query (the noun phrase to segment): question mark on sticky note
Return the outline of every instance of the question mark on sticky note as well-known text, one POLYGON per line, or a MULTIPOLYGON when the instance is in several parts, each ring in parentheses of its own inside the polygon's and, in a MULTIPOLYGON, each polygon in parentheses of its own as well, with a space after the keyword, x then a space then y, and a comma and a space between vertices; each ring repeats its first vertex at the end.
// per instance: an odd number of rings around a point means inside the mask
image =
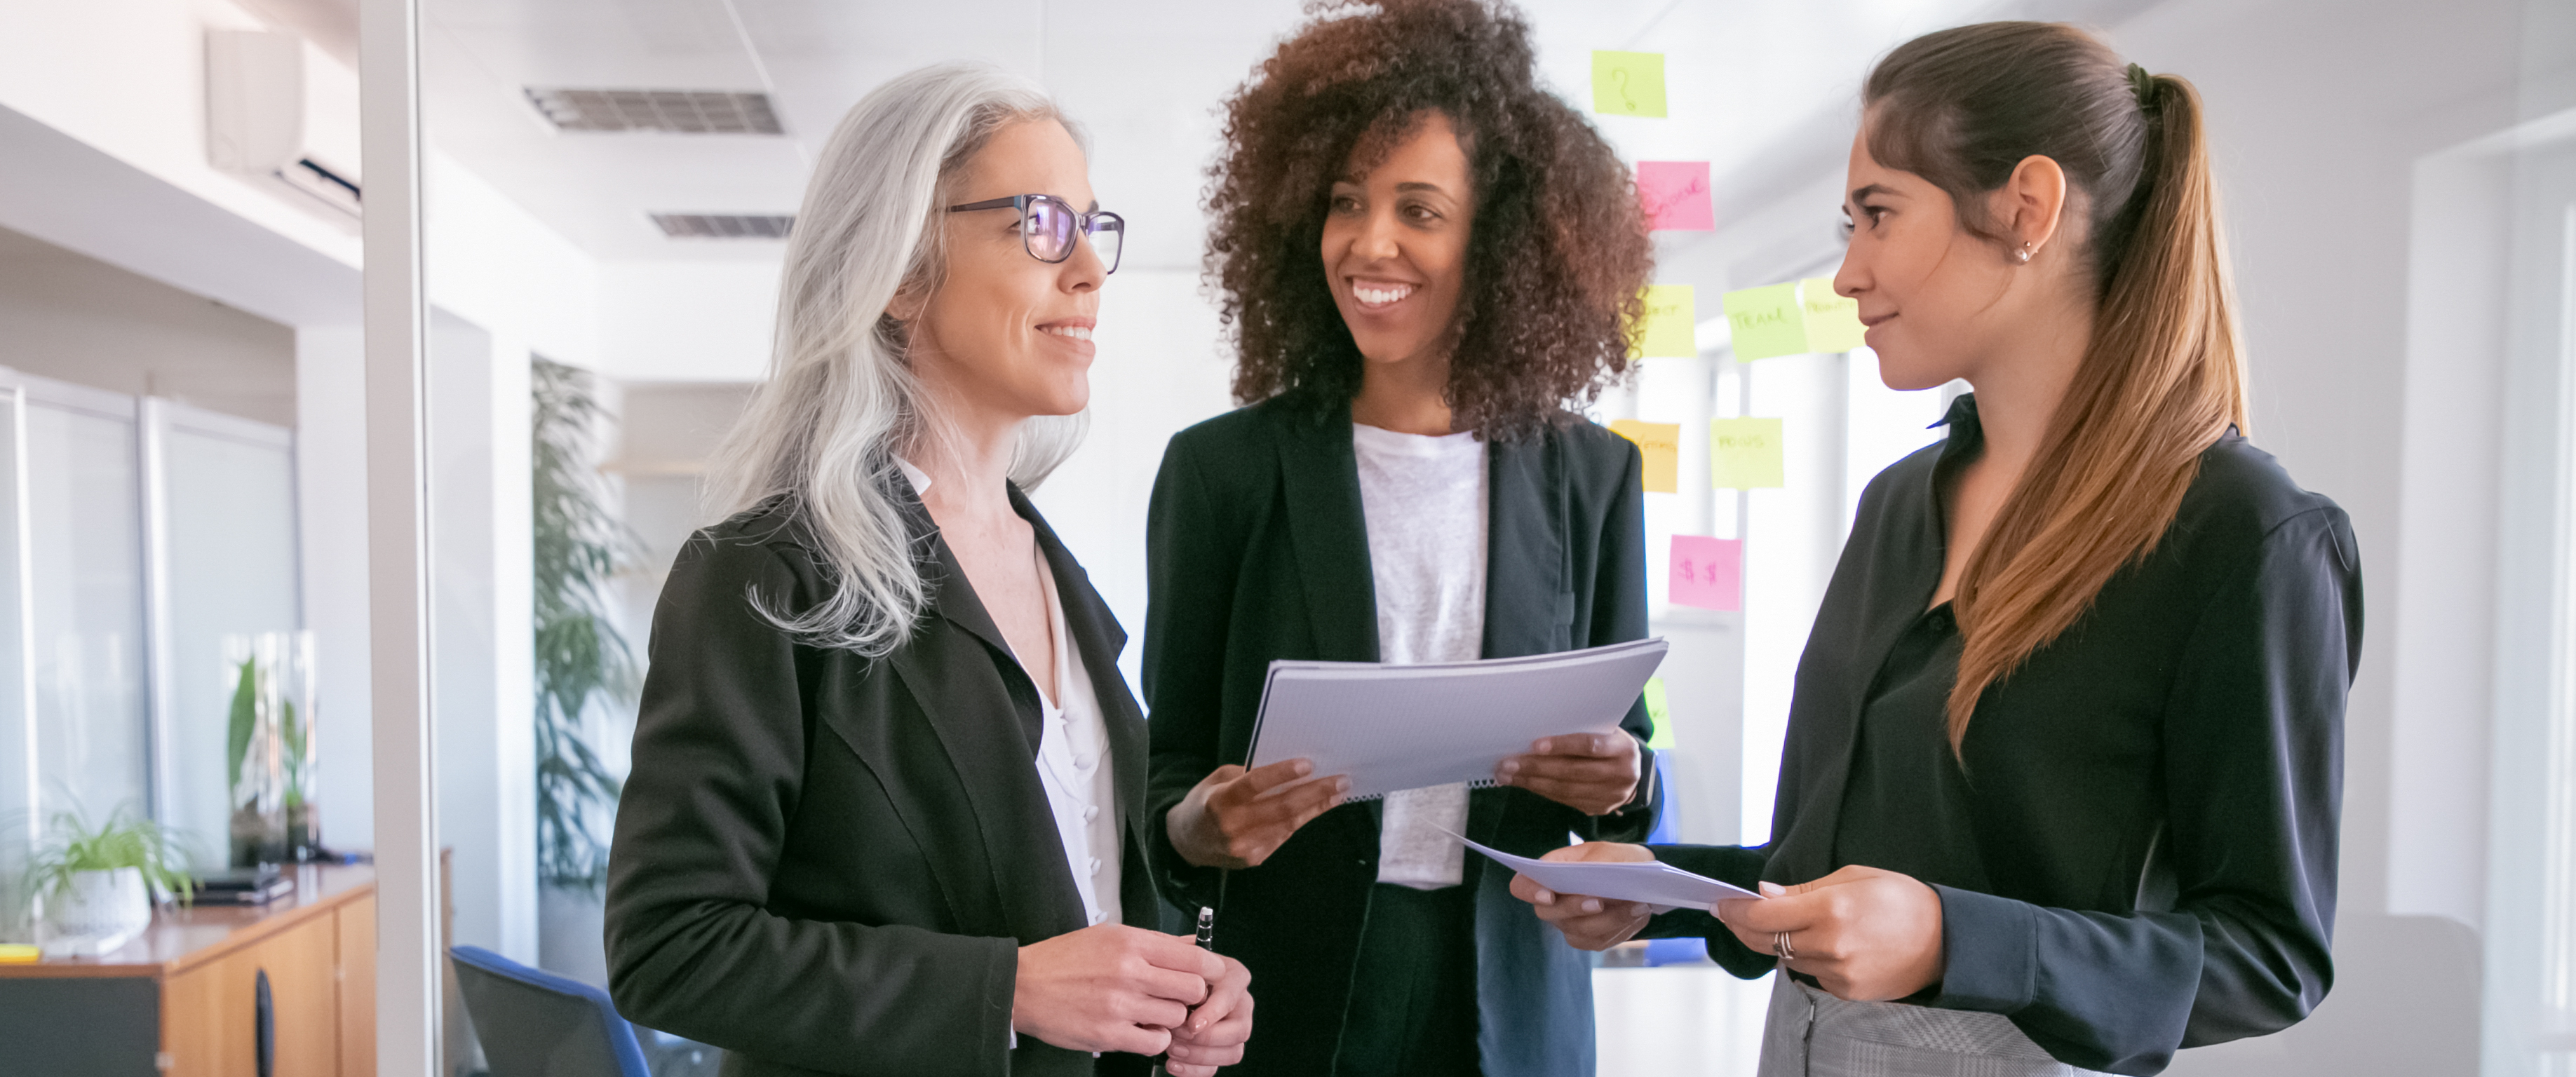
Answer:
POLYGON ((1612 78, 1619 90, 1623 108, 1630 112, 1637 111, 1637 105, 1628 91, 1629 71, 1624 67, 1613 68, 1612 78))

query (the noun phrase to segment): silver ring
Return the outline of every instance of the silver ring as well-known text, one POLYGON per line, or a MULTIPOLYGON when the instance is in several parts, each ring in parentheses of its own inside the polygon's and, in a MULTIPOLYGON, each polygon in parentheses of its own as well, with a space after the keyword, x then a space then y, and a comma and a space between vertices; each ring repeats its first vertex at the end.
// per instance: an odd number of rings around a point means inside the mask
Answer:
POLYGON ((1784 962, 1794 960, 1796 956, 1794 947, 1791 942, 1790 932, 1775 932, 1774 947, 1775 955, 1784 962))

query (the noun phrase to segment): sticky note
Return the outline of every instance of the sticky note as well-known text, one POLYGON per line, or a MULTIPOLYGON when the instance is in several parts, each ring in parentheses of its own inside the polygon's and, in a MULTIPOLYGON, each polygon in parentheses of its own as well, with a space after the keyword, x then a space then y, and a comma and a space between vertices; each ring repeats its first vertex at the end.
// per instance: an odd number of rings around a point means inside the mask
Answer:
POLYGON ((1785 486, 1782 446, 1782 420, 1778 418, 1713 419, 1710 425, 1710 444, 1712 487, 1729 489, 1779 488, 1785 486))
POLYGON ((1801 280, 1800 285, 1806 351, 1821 353, 1846 352, 1865 346, 1865 328, 1859 320, 1857 301, 1837 294, 1830 276, 1801 280))
POLYGON ((1631 333, 1634 344, 1633 357, 1689 357, 1696 356, 1694 288, 1689 285, 1652 285, 1643 290, 1644 313, 1641 320, 1631 333))
POLYGON ((1732 348, 1740 362, 1808 352, 1804 318, 1796 293, 1796 282, 1729 292, 1722 299, 1732 336, 1732 348))
POLYGON ((1680 428, 1678 424, 1653 423, 1636 420, 1616 420, 1610 424, 1610 429, 1637 444, 1643 459, 1643 489, 1648 492, 1677 492, 1677 465, 1679 449, 1680 428))
POLYGON ((1593 52, 1593 78, 1594 112, 1603 114, 1661 118, 1667 116, 1663 53, 1597 51, 1593 52))
POLYGON ((1715 230, 1708 162, 1639 161, 1636 167, 1636 183, 1650 230, 1715 230))
POLYGON ((1674 739, 1666 690, 1660 677, 1653 677, 1646 683, 1642 694, 1650 722, 1650 737, 1646 747, 1658 751, 1672 750, 1674 739))
POLYGON ((1688 535, 1674 535, 1670 550, 1669 598, 1671 603, 1715 610, 1732 611, 1741 609, 1741 540, 1688 535))

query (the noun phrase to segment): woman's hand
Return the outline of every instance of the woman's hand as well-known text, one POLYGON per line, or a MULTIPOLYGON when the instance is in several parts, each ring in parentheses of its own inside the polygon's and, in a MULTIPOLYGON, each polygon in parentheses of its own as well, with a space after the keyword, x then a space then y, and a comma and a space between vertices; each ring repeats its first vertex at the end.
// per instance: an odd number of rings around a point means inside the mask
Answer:
POLYGON ((1213 981, 1209 998, 1191 1009, 1187 1022, 1172 1030, 1165 1070, 1173 1077, 1213 1077, 1219 1068, 1240 1062, 1252 1028, 1253 1000, 1248 991, 1250 972, 1238 960, 1220 956, 1226 971, 1213 981))
MULTIPOLYGON (((1557 927, 1573 947, 1595 951, 1604 950, 1628 940, 1644 927, 1653 910, 1645 904, 1579 895, 1559 895, 1517 874, 1510 883, 1511 894, 1533 905, 1538 918, 1557 927)), ((1540 858, 1549 861, 1605 861, 1640 862, 1655 859, 1645 846, 1610 842, 1589 842, 1549 851, 1540 858)))
POLYGON ((1740 899, 1722 902, 1713 910, 1747 948, 1774 954, 1780 933, 1788 933, 1789 968, 1813 977, 1828 993, 1852 1001, 1882 1001, 1908 997, 1940 981, 1943 972, 1942 909, 1938 894, 1927 885, 1905 874, 1849 865, 1813 882, 1785 888, 1763 882, 1764 900, 1740 899))
POLYGON ((1196 866, 1235 869, 1258 866, 1305 824, 1340 803, 1350 784, 1345 776, 1306 781, 1314 767, 1307 759, 1292 759, 1250 770, 1236 765, 1221 766, 1195 786, 1186 797, 1169 811, 1166 821, 1170 841, 1183 858, 1196 866))
POLYGON ((1574 734, 1543 738, 1533 743, 1531 753, 1507 758, 1496 767, 1497 784, 1516 786, 1594 816, 1609 814, 1627 804, 1636 792, 1640 776, 1640 747, 1635 737, 1616 731, 1608 733, 1574 734))
POLYGON ((1168 935, 1118 924, 1098 924, 1019 948, 1011 1025, 1017 1032, 1066 1049, 1155 1055, 1166 1050, 1194 1006, 1212 998, 1211 985, 1228 975, 1223 958, 1197 947, 1190 935, 1168 935))

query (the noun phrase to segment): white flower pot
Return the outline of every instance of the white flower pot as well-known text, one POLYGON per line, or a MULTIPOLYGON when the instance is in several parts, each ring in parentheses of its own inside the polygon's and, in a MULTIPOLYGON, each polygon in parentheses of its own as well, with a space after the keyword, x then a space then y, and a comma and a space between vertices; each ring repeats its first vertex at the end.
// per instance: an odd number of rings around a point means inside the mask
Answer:
POLYGON ((119 869, 78 871, 71 875, 70 886, 56 896, 50 918, 58 932, 65 935, 133 935, 149 925, 152 911, 150 894, 140 868, 128 867, 119 869))

